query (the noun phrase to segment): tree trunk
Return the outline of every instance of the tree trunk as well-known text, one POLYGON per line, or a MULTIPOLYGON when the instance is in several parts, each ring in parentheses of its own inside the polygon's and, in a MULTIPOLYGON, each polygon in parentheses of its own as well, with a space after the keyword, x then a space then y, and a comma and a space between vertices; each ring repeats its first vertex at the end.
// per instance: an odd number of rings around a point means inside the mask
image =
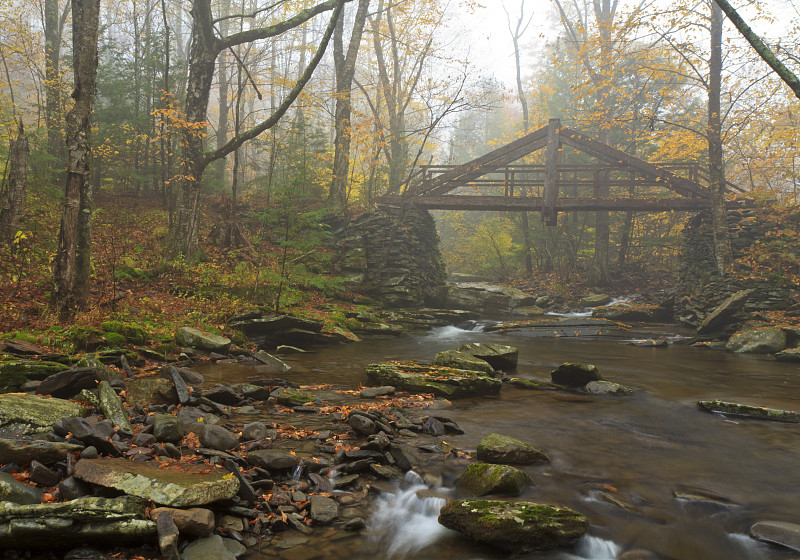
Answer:
POLYGON ((340 17, 334 36, 334 57, 336 78, 335 133, 334 145, 335 149, 333 169, 333 177, 328 198, 342 213, 346 209, 347 201, 347 178, 349 173, 351 136, 351 119, 352 113, 351 92, 357 56, 367 16, 370 0, 359 0, 349 45, 345 57, 343 42, 344 11, 340 17))
POLYGON ((0 243, 11 243, 19 229, 24 213, 24 208, 27 185, 28 169, 29 141, 24 134, 23 124, 20 118, 17 138, 10 141, 9 166, 9 179, 8 190, 0 208, 0 243))
POLYGON ((67 141, 68 165, 62 216, 54 267, 53 305, 61 318, 69 318, 76 309, 85 305, 87 300, 90 268, 92 193, 89 179, 91 155, 90 133, 91 129, 90 118, 96 91, 98 22, 100 0, 72 0, 74 75, 75 86, 72 96, 75 102, 67 117, 67 141))
MULTIPOLYGON (((230 108, 229 99, 229 86, 228 53, 226 50, 222 50, 219 55, 218 59, 219 87, 219 116, 216 137, 216 147, 219 148, 225 145, 228 139, 228 125, 230 108)), ((220 191, 224 190, 224 186, 226 181, 226 159, 223 158, 214 163, 214 179, 220 191)), ((224 0, 221 5, 221 16, 227 16, 230 14, 231 4, 230 0, 224 0)), ((224 18, 219 24, 221 36, 225 36, 228 34, 229 20, 224 18)))
POLYGON ((718 6, 712 3, 711 8, 711 46, 709 66, 708 113, 708 131, 710 192, 712 200, 713 237, 717 269, 721 276, 725 274, 732 261, 732 254, 728 229, 725 202, 725 181, 721 124, 721 96, 722 42, 724 15, 718 6))
POLYGON ((47 151, 49 156, 54 159, 53 168, 58 168, 63 156, 63 137, 61 127, 61 99, 59 65, 61 36, 59 20, 58 0, 45 0, 44 7, 45 63, 45 121, 47 129, 47 151))

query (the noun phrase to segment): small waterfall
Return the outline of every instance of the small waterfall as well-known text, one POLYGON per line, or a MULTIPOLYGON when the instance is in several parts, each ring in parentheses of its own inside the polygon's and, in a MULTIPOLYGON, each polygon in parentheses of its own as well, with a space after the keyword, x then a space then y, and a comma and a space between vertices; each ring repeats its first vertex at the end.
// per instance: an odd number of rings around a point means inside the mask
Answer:
POLYGON ((294 470, 292 476, 292 482, 297 484, 300 480, 301 475, 303 470, 303 466, 302 465, 298 465, 294 470))
POLYGON ((439 510, 446 504, 445 498, 431 497, 419 497, 417 492, 429 489, 419 475, 410 470, 406 474, 401 486, 396 493, 384 493, 377 499, 374 510, 367 523, 370 540, 381 550, 381 557, 386 559, 412 557, 415 553, 432 544, 449 531, 438 523, 439 510))
POLYGON ((616 559, 621 551, 619 546, 613 542, 596 536, 586 535, 577 542, 575 549, 578 558, 583 558, 591 560, 612 560, 616 559))

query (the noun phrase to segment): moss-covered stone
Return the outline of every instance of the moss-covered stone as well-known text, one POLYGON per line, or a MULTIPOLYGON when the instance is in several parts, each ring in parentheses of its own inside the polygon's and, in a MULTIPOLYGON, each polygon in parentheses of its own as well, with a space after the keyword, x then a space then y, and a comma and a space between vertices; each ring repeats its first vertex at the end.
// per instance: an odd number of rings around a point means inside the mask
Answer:
POLYGON ((115 334, 123 336, 123 341, 135 344, 145 344, 149 339, 149 335, 145 329, 138 324, 118 321, 105 321, 100 326, 105 333, 106 340, 110 340, 109 335, 115 334))
POLYGON ((494 369, 507 371, 515 369, 517 365, 519 352, 517 348, 511 346, 493 343, 470 343, 459 346, 458 351, 471 355, 477 358, 488 362, 494 369))
POLYGON ((280 392, 280 393, 277 397, 277 403, 288 407, 301 406, 306 403, 314 401, 316 397, 311 393, 303 390, 287 388, 280 392))
POLYGON ((779 422, 794 423, 800 423, 800 413, 792 411, 755 406, 737 403, 715 400, 710 401, 699 401, 698 406, 703 410, 737 416, 748 417, 779 422))
POLYGON ((560 387, 550 382, 515 377, 507 379, 507 383, 519 388, 533 390, 558 390, 560 387))
POLYGON ((56 362, 29 360, 12 360, 0 362, 0 392, 6 392, 15 390, 27 381, 34 380, 42 380, 52 374, 60 372, 69 369, 69 366, 56 362))
POLYGON ((55 398, 47 398, 25 394, 0 394, 0 428, 19 434, 30 434, 49 431, 53 423, 63 418, 82 416, 86 416, 89 410, 77 403, 55 398))
POLYGON ((512 437, 494 433, 484 437, 479 443, 477 449, 477 458, 491 463, 510 463, 527 464, 537 462, 548 462, 549 458, 544 451, 532 445, 512 437))
POLYGON ((472 371, 482 372, 492 376, 495 374, 494 368, 486 361, 467 353, 451 350, 436 353, 433 363, 435 365, 450 367, 472 371))
POLYGON ((98 386, 98 395, 101 411, 114 425, 128 433, 133 433, 133 429, 131 425, 128 413, 122 403, 120 398, 107 381, 101 381, 98 386))
POLYGON ((219 335, 202 331, 191 327, 180 327, 175 334, 175 340, 178 345, 185 346, 217 352, 224 353, 228 351, 232 342, 231 340, 219 335))
POLYGON ((491 377, 484 373, 446 367, 422 364, 415 362, 384 362, 366 366, 366 375, 374 385, 389 385, 405 391, 420 393, 430 393, 448 398, 452 398, 496 394, 501 390, 501 381, 491 377))
POLYGON ((519 495, 524 488, 533 483, 531 479, 527 474, 512 466, 483 463, 474 463, 469 465, 465 471, 457 480, 457 489, 479 496, 490 494, 500 494, 519 495))
POLYGON ((588 382, 602 380, 597 367, 591 364, 565 362, 551 372, 551 376, 552 382, 560 386, 573 387, 584 387, 588 382))
POLYGON ((462 500, 449 503, 441 509, 438 522, 448 528, 461 532, 476 541, 485 543, 508 552, 517 553, 552 550, 557 548, 570 546, 579 538, 584 535, 589 525, 586 516, 568 508, 522 502, 512 502, 477 500, 462 500))

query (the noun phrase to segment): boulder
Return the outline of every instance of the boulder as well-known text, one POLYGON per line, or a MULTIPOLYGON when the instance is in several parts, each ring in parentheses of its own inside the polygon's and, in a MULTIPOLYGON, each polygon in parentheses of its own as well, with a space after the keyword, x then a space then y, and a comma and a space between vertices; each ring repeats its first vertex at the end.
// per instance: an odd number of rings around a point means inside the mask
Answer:
POLYGON ((493 325, 487 325, 484 330, 488 332, 520 332, 526 336, 537 338, 607 337, 624 338, 630 338, 629 326, 619 322, 606 319, 574 317, 567 317, 558 319, 553 319, 507 322, 500 322, 493 325))
POLYGON ((297 389, 287 388, 281 391, 277 397, 278 404, 289 407, 301 406, 309 402, 313 402, 316 397, 311 393, 297 389))
POLYGON ((596 394, 622 396, 629 396, 635 394, 635 392, 632 388, 624 386, 623 385, 607 381, 599 380, 601 381, 591 381, 584 386, 584 390, 589 393, 596 394))
POLYGON ((35 486, 25 484, 16 480, 10 473, 4 472, 0 472, 0 502, 10 502, 23 505, 36 504, 41 503, 42 491, 35 486))
POLYGON ((219 425, 206 424, 204 429, 200 432, 199 437, 200 443, 204 446, 213 449, 223 451, 227 451, 237 446, 239 441, 238 436, 219 425))
POLYGON ((753 524, 750 529, 750 536, 755 539, 784 547, 795 551, 800 552, 800 525, 788 522, 774 521, 764 521, 753 524))
POLYGON ((477 500, 461 500, 448 503, 440 510, 439 523, 446 527, 457 531, 475 540, 515 554, 537 551, 546 551, 569 546, 586 533, 589 523, 585 516, 568 508, 522 502, 512 502, 477 500))
POLYGON ((103 381, 97 386, 100 409, 107 418, 112 421, 114 425, 128 433, 133 433, 133 429, 131 425, 128 413, 122 403, 121 399, 107 381, 103 381))
POLYGON ((557 390, 561 388, 551 382, 522 378, 513 377, 506 380, 508 384, 519 388, 531 390, 557 390))
POLYGON ((316 523, 323 524, 329 523, 339 517, 339 506, 337 502, 330 498, 319 495, 315 495, 310 498, 311 505, 310 514, 311 519, 316 523))
POLYGON ((383 396, 387 396, 392 394, 396 392, 396 388, 392 386, 381 386, 379 387, 371 387, 363 389, 360 393, 360 397, 369 399, 378 397, 383 396))
POLYGON ((792 362, 796 362, 800 361, 800 347, 796 347, 792 348, 788 348, 779 352, 775 354, 775 359, 779 361, 792 362))
POLYGON ((139 405, 143 407, 148 407, 154 405, 166 405, 179 404, 178 396, 174 386, 169 380, 150 377, 151 378, 139 378, 131 380, 126 384, 127 394, 126 400, 128 404, 132 406, 139 405))
POLYGON ((61 503, 20 505, 0 501, 0 549, 43 549, 49 552, 55 547, 62 548, 87 544, 118 546, 123 545, 140 546, 144 543, 153 541, 156 536, 156 523, 145 518, 146 502, 128 495, 112 499, 89 497, 81 498, 61 503))
POLYGON ((175 468, 160 468, 156 463, 146 463, 121 459, 82 459, 75 464, 74 473, 77 478, 93 484, 117 489, 129 495, 136 496, 170 507, 184 507, 204 505, 218 500, 229 499, 238 494, 239 482, 223 468, 214 468, 205 464, 175 464, 175 468))
POLYGON ((606 294, 588 294, 580 299, 578 303, 579 307, 597 307, 606 305, 613 301, 612 297, 606 294))
POLYGON ((88 415, 89 410, 80 404, 56 398, 47 398, 25 394, 0 394, 0 428, 12 433, 25 435, 49 431, 53 423, 63 418, 88 415))
POLYGON ((226 385, 218 385, 202 393, 204 397, 216 403, 228 406, 239 406, 243 404, 244 397, 232 388, 226 385))
POLYGON ((94 389, 100 381, 109 380, 108 370, 104 367, 91 366, 65 370, 51 375, 44 379, 38 386, 36 390, 37 394, 46 395, 64 399, 73 397, 79 393, 82 389, 94 389))
POLYGON ((348 424, 356 434, 367 436, 374 434, 378 432, 378 427, 376 426, 376 422, 364 415, 358 414, 351 414, 348 419, 348 424))
POLYGON ((518 289, 509 287, 480 283, 463 283, 446 287, 446 307, 453 309, 461 309, 480 312, 496 312, 501 311, 510 312, 518 308, 534 305, 537 298, 518 289))
POLYGON ((150 515, 152 519, 157 519, 161 512, 169 512, 173 521, 182 535, 194 537, 201 537, 209 535, 213 532, 215 525, 215 518, 214 514, 211 510, 204 508, 194 508, 182 509, 162 507, 151 510, 150 515))
POLYGON ((69 452, 80 452, 84 446, 70 443, 53 442, 35 439, 25 436, 10 437, 0 438, 0 464, 6 464, 15 463, 23 467, 34 460, 49 464, 64 460, 69 452))
POLYGON ((583 387, 589 382, 602 380, 597 367, 591 364, 573 363, 565 362, 551 372, 551 378, 553 383, 557 385, 569 387, 583 387))
POLYGON ((262 467, 268 470, 281 470, 294 468, 300 464, 299 458, 287 451, 279 449, 265 449, 263 450, 255 450, 247 452, 247 459, 248 463, 262 467))
POLYGON ((697 329, 698 334, 706 334, 716 332, 724 329, 735 315, 742 311, 748 299, 755 290, 751 289, 747 289, 738 291, 730 296, 706 316, 700 324, 697 329))
POLYGON ((175 336, 176 343, 180 346, 195 348, 210 351, 222 353, 226 353, 231 345, 231 340, 222 336, 206 332, 190 327, 181 327, 176 331, 175 336))
POLYGON ((477 496, 489 494, 500 494, 519 495, 526 486, 533 484, 532 480, 527 474, 512 466, 486 463, 474 463, 469 465, 465 471, 457 480, 457 488, 477 496))
POLYGON ((471 396, 489 395, 499 393, 501 386, 501 381, 483 373, 452 368, 431 366, 414 362, 384 362, 366 366, 366 375, 372 383, 395 386, 399 389, 415 393, 429 393, 448 398, 457 398, 471 396))
POLYGON ((765 420, 790 423, 800 423, 800 413, 792 411, 729 402, 716 400, 710 401, 700 401, 696 404, 703 410, 736 416, 747 417, 765 420))
POLYGON ((726 349, 738 353, 776 353, 785 349, 787 344, 787 339, 786 334, 781 328, 775 327, 761 327, 761 328, 742 330, 737 332, 731 336, 726 345, 726 349))
POLYGON ((477 449, 477 459, 491 463, 508 463, 527 464, 537 462, 550 462, 544 451, 525 442, 508 436, 493 433, 484 437, 479 443, 477 449))
POLYGON ((494 377, 495 372, 494 368, 486 361, 465 352, 450 350, 447 351, 439 352, 434 356, 433 364, 471 371, 476 371, 485 373, 494 377))
POLYGON ((263 364, 270 367, 276 372, 282 374, 291 370, 290 366, 281 360, 263 351, 260 350, 254 353, 254 358, 263 364))
POLYGON ((507 371, 515 369, 517 365, 519 352, 517 348, 510 346, 493 343, 472 343, 461 345, 457 350, 485 361, 489 363, 494 369, 507 371))
POLYGON ((242 429, 242 439, 245 441, 257 440, 276 436, 275 431, 270 429, 264 422, 255 421, 244 425, 242 429))
POLYGON ((182 421, 175 416, 167 414, 156 414, 153 423, 153 436, 160 442, 177 443, 181 441, 184 436, 184 427, 182 421))
POLYGON ((70 369, 69 366, 56 362, 32 360, 8 360, 10 361, 0 362, 0 392, 15 390, 28 381, 35 380, 42 380, 53 374, 70 369))
POLYGON ((671 320, 671 311, 663 307, 654 305, 638 304, 619 303, 614 305, 609 305, 595 308, 592 313, 592 318, 602 318, 616 321, 631 322, 666 322, 671 320))

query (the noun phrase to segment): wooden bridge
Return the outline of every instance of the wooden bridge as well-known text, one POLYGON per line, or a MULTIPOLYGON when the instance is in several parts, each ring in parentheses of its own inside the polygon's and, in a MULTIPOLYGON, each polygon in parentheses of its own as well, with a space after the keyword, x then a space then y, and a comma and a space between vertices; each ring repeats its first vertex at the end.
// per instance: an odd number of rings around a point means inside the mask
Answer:
MULTIPOLYGON (((489 153, 462 165, 423 166, 415 184, 401 196, 384 196, 377 199, 378 205, 408 205, 428 209, 512 211, 539 211, 546 225, 557 225, 558 212, 583 211, 696 211, 711 207, 710 190, 701 185, 702 173, 696 164, 652 164, 593 139, 578 131, 561 126, 559 119, 551 119, 548 125, 489 153), (599 163, 584 165, 561 165, 561 157, 564 144, 594 157, 599 163), (542 148, 546 150, 544 165, 521 165, 512 163, 542 148)), ((726 188, 743 192, 737 186, 728 183, 726 188)))

